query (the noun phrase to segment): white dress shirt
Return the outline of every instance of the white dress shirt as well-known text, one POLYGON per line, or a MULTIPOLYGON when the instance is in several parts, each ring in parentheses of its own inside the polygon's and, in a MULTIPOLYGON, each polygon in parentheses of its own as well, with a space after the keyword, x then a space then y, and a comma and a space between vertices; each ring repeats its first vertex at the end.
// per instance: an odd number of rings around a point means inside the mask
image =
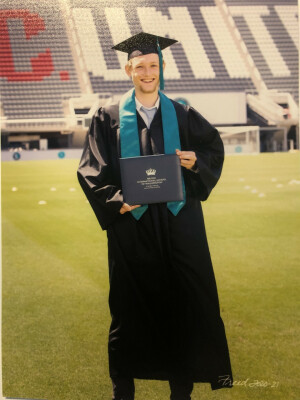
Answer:
POLYGON ((148 129, 149 129, 151 123, 157 110, 159 107, 160 101, 160 97, 158 96, 157 100, 154 105, 154 106, 150 108, 146 107, 135 97, 136 107, 137 110, 143 119, 148 129))

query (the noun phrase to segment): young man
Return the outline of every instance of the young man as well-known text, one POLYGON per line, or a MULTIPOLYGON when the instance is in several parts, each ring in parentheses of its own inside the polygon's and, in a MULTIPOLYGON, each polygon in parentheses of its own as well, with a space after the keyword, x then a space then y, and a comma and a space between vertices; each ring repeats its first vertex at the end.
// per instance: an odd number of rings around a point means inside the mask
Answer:
POLYGON ((159 91, 159 84, 163 84, 163 70, 165 66, 160 51, 177 41, 141 33, 113 47, 117 50, 128 52, 128 62, 125 69, 135 88, 124 95, 119 104, 113 104, 99 109, 93 119, 86 140, 78 171, 78 178, 102 228, 107 230, 110 286, 109 303, 112 319, 109 335, 109 366, 114 400, 134 400, 134 378, 145 379, 167 380, 170 384, 172 400, 190 400, 194 382, 210 382, 212 390, 232 386, 232 374, 224 326, 221 318, 216 284, 208 246, 200 201, 206 200, 220 177, 224 158, 224 148, 218 132, 192 107, 184 106, 169 99, 159 91), (173 153, 180 158, 184 199, 180 202, 149 204, 140 206, 125 203, 123 199, 119 157, 173 153))

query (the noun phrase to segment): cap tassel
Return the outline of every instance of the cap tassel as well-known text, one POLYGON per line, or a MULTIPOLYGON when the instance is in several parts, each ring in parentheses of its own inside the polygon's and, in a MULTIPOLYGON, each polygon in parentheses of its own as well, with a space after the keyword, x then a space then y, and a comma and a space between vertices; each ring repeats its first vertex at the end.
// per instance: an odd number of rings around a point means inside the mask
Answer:
POLYGON ((160 76, 160 90, 164 90, 164 83, 163 66, 163 62, 162 53, 160 47, 158 37, 157 40, 157 46, 159 58, 159 62, 160 76))

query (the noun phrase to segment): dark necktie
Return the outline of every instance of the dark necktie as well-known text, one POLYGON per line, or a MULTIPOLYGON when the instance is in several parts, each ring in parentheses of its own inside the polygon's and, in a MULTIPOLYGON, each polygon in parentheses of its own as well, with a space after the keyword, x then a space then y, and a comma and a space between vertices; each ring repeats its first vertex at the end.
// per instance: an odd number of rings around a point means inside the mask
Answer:
POLYGON ((149 155, 153 154, 151 146, 151 141, 150 132, 151 131, 146 128, 143 128, 141 132, 141 154, 144 155, 149 155))

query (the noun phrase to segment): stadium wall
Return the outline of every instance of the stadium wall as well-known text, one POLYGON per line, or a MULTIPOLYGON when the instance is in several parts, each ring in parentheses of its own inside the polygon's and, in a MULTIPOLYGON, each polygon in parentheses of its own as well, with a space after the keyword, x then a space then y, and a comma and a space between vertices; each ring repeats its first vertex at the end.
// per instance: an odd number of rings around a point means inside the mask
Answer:
POLYGON ((47 150, 30 150, 20 151, 22 150, 16 151, 1 151, 1 161, 18 161, 39 160, 72 159, 78 159, 81 157, 82 151, 81 149, 71 149, 65 148, 67 149, 47 150))
POLYGON ((197 110, 209 121, 214 125, 247 124, 246 100, 246 96, 244 92, 229 92, 185 93, 175 93, 169 93, 169 97, 175 100, 184 102, 187 98, 187 103, 197 110))

